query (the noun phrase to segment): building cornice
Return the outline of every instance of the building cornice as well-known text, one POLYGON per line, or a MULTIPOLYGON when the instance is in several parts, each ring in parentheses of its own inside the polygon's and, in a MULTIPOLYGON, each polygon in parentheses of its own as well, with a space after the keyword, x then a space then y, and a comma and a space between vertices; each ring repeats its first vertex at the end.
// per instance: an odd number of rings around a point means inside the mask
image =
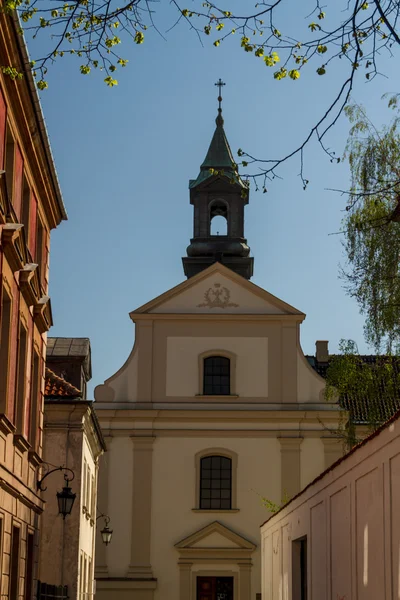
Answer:
POLYGON ((300 323, 305 319, 305 315, 277 314, 262 314, 232 313, 225 314, 197 313, 145 313, 141 314, 137 313, 131 313, 131 317, 134 322, 142 321, 165 320, 203 320, 207 321, 211 320, 226 321, 263 321, 286 322, 290 321, 300 323))

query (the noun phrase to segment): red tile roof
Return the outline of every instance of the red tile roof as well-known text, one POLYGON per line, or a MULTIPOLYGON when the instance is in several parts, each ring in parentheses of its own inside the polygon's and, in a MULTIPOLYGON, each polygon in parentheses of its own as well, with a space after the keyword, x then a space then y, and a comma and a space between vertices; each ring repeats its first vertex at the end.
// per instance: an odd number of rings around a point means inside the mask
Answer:
POLYGON ((58 376, 46 366, 45 375, 45 397, 49 397, 53 398, 57 397, 64 398, 75 398, 81 396, 81 391, 77 388, 62 378, 58 376))

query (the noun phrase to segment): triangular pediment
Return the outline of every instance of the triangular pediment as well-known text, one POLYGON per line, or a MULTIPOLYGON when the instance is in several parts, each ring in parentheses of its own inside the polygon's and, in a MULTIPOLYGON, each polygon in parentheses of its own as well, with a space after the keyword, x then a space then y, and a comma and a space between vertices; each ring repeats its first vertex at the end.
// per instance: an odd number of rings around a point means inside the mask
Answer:
POLYGON ((199 530, 175 544, 176 548, 181 550, 198 549, 219 549, 242 550, 252 551, 257 547, 253 543, 220 523, 216 521, 199 530))
POLYGON ((211 315, 220 314, 246 314, 283 316, 288 315, 297 316, 302 320, 305 315, 300 311, 247 280, 230 269, 219 263, 215 263, 206 269, 132 312, 131 317, 141 314, 207 314, 211 315))

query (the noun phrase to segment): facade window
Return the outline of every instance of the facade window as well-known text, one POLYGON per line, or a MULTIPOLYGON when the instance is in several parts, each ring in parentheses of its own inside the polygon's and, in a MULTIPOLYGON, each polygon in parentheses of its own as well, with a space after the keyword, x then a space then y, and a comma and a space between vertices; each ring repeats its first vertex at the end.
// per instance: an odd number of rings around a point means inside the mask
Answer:
POLYGON ((12 305, 11 298, 8 294, 4 286, 3 285, 0 319, 0 372, 2 375, 0 378, 0 412, 6 413, 7 407, 7 395, 8 383, 10 344, 11 325, 12 313, 12 305))
POLYGON ((45 230, 43 225, 38 215, 37 221, 36 242, 35 260, 39 267, 39 271, 40 281, 44 287, 46 263, 45 262, 45 230))
POLYGON ((25 234, 25 240, 27 245, 29 242, 29 229, 30 209, 30 205, 31 193, 29 185, 27 180, 25 176, 24 175, 23 179, 22 204, 21 221, 24 226, 25 234))
POLYGON ((18 354, 18 361, 17 366, 18 370, 17 381, 17 394, 16 405, 14 413, 14 420, 17 426, 17 429, 21 434, 24 430, 25 397, 26 389, 26 383, 27 339, 27 329, 20 323, 18 354))
POLYGON ((40 358, 38 352, 34 349, 33 355, 32 378, 31 388, 30 407, 29 411, 27 411, 27 418, 29 430, 29 441, 32 447, 35 451, 37 450, 38 426, 38 417, 41 405, 41 388, 40 365, 40 358))
POLYGON ((232 462, 230 458, 223 456, 208 456, 201 459, 200 464, 200 501, 199 505, 200 509, 205 509, 228 510, 232 508, 232 462))
POLYGON ((10 129, 7 124, 6 131, 6 143, 5 164, 7 192, 11 203, 13 196, 15 161, 15 142, 10 129))
POLYGON ((212 356, 204 358, 203 375, 203 395, 230 395, 230 359, 223 356, 212 356))
POLYGON ((13 526, 12 529, 11 552, 11 557, 9 591, 9 600, 18 600, 19 596, 19 569, 20 547, 20 531, 19 527, 13 526))
POLYGON ((24 600, 31 600, 33 596, 33 577, 34 555, 34 534, 29 532, 27 536, 26 564, 25 591, 24 600))
POLYGON ((86 459, 84 459, 83 470, 83 481, 82 488, 83 502, 83 506, 86 510, 87 502, 87 491, 86 493, 87 485, 87 463, 86 459))

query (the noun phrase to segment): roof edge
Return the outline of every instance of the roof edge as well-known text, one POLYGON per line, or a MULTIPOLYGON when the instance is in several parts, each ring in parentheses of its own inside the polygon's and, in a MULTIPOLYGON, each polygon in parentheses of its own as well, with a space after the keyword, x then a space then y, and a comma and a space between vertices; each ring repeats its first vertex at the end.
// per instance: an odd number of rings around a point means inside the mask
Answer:
POLYGON ((68 220, 68 218, 62 196, 60 185, 50 144, 49 138, 39 97, 35 82, 30 67, 30 63, 29 56, 24 36, 19 34, 18 31, 21 27, 18 14, 15 10, 11 16, 16 41, 23 60, 22 65, 28 86, 32 99, 32 104, 37 120, 39 132, 53 183, 58 204, 62 218, 61 220, 68 220))

